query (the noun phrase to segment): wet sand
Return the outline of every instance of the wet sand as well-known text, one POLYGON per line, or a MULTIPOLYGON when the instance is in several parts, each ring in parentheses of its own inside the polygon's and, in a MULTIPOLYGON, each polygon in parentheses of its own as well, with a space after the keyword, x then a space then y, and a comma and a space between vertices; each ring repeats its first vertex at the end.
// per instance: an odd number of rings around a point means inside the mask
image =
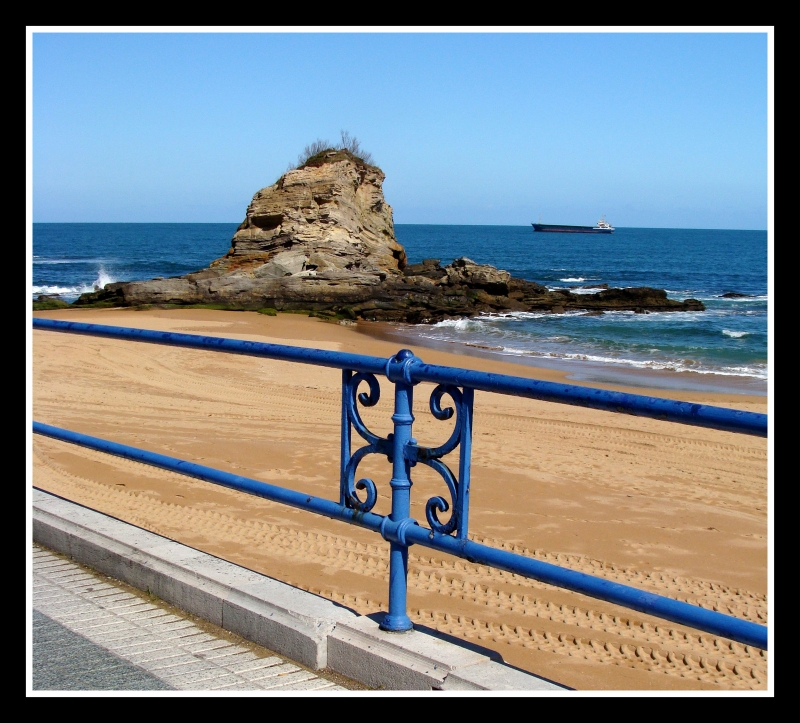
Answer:
MULTIPOLYGON (((474 539, 763 623, 767 615, 767 443, 765 439, 600 411, 476 392, 470 527, 474 539)), ((331 499, 337 498, 340 415, 339 370, 232 355, 40 331, 33 331, 33 411, 36 420, 212 466, 331 499)), ((583 596, 414 547, 409 556, 409 614, 416 623, 497 651, 508 663, 580 689, 764 689, 767 681, 766 657, 760 651, 583 596)), ((334 600, 364 614, 387 609, 388 545, 374 533, 185 477, 36 436, 33 449, 33 485, 334 600)), ((108 310, 37 311, 36 316, 265 341, 384 356, 396 353, 398 345, 343 326, 292 314, 269 317, 254 313, 199 310, 108 310)), ((565 382, 565 372, 411 347, 427 362, 565 382)), ((591 382, 595 386, 766 413, 766 396, 700 391, 650 390, 591 382)), ((432 385, 421 384, 415 390, 415 437, 428 447, 445 441, 453 423, 434 420, 426 405, 432 385)), ((412 515, 423 522, 425 501, 447 491, 435 473, 418 466, 413 469, 412 515)), ((380 495, 374 512, 388 514, 391 467, 372 455, 359 466, 359 475, 374 478, 380 495)), ((383 380, 381 402, 361 412, 368 426, 384 436, 391 430, 392 386, 383 380)))

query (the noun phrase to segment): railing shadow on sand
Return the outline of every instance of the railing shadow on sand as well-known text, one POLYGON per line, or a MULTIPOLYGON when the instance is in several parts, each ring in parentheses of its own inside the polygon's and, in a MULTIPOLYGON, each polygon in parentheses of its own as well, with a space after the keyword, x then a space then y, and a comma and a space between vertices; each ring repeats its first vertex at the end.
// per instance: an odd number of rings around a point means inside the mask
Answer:
POLYGON ((378 532, 390 544, 389 609, 380 623, 384 630, 402 632, 414 627, 406 611, 408 547, 415 544, 567 589, 766 650, 768 638, 766 626, 528 557, 468 540, 473 399, 476 390, 580 406, 763 437, 767 436, 767 415, 665 399, 427 364, 405 348, 388 359, 370 356, 240 340, 34 318, 33 329, 38 329, 238 354, 342 369, 340 482, 338 501, 328 500, 179 459, 36 422, 32 426, 35 433, 187 475, 378 532), (453 431, 445 443, 435 448, 420 446, 412 435, 414 387, 421 382, 436 384, 429 398, 430 411, 437 421, 455 418, 453 431), (433 469, 442 478, 448 494, 430 498, 425 505, 427 528, 410 516, 411 469, 420 463, 433 469), (359 463, 370 454, 384 455, 392 466, 390 515, 372 513, 378 495, 374 480, 356 477, 359 463), (383 437, 368 429, 358 409, 376 405, 380 396, 379 374, 394 384, 393 432, 383 437), (454 472, 441 459, 458 449, 458 469, 454 472), (353 451, 353 430, 367 443, 353 451), (450 511, 449 519, 441 522, 440 515, 450 511))

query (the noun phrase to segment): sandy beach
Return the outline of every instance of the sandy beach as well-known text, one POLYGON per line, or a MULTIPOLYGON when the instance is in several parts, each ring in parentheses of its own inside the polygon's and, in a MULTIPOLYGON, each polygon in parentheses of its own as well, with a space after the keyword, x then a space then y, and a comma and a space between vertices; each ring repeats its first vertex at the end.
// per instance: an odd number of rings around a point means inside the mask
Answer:
MULTIPOLYGON (((762 623, 767 623, 767 439, 587 409, 478 392, 475 399, 470 529, 473 539, 762 623)), ((33 331, 33 415, 35 420, 211 466, 331 499, 338 498, 340 371, 241 356, 41 331, 33 331)), ((766 653, 557 588, 414 547, 409 554, 409 614, 415 623, 496 651, 506 662, 578 689, 766 689, 768 675, 766 653)), ((365 615, 387 608, 389 545, 374 533, 210 484, 34 435, 33 478, 34 486, 333 600, 365 615)), ((35 312, 41 317, 256 340, 389 357, 399 346, 350 327, 296 314, 183 310, 96 309, 35 312)), ((565 380, 565 372, 411 346, 427 362, 556 381, 565 380)), ((600 387, 766 413, 766 396, 590 384, 600 387)), ((426 405, 432 385, 420 385, 415 392, 415 438, 428 447, 446 440, 453 423, 435 421, 426 405)), ((424 523, 424 502, 446 489, 438 476, 420 465, 413 470, 412 515, 424 523)), ((388 514, 391 466, 372 455, 358 469, 378 485, 377 514, 388 514)), ((384 436, 391 430, 392 387, 384 378, 380 404, 361 411, 367 425, 384 436)))

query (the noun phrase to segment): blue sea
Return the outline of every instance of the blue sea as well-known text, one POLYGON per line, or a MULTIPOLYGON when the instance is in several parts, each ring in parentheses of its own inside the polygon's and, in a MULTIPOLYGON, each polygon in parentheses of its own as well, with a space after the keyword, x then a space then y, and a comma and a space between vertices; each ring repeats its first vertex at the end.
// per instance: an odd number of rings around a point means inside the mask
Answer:
MULTIPOLYGON (((510 313, 395 329, 398 338, 413 336, 422 344, 465 353, 501 357, 509 361, 567 369, 571 378, 674 388, 767 393, 767 232, 758 231, 620 228, 612 235, 534 233, 530 226, 449 226, 397 224, 395 230, 412 264, 427 258, 439 258, 443 265, 460 256, 502 268, 517 276, 554 288, 573 287, 577 293, 597 293, 585 287, 606 283, 611 287, 649 286, 666 289, 670 298, 703 300, 705 312, 635 314, 631 312, 609 312, 597 317, 578 312, 564 314, 510 313), (747 295, 740 298, 721 298, 727 292, 747 295)), ((58 294, 68 301, 109 282, 175 276, 200 269, 226 253, 238 224, 36 224, 33 229, 33 295, 58 294)))

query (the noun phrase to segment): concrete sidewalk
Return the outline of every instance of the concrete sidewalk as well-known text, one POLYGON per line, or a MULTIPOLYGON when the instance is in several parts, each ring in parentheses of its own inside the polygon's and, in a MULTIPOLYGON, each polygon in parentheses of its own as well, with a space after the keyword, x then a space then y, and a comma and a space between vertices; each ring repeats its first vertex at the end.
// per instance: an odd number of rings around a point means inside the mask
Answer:
POLYGON ((150 600, 146 594, 138 594, 47 549, 33 545, 33 690, 241 690, 252 691, 345 690, 333 682, 254 645, 233 644, 224 634, 211 634, 186 616, 169 611, 150 600))

